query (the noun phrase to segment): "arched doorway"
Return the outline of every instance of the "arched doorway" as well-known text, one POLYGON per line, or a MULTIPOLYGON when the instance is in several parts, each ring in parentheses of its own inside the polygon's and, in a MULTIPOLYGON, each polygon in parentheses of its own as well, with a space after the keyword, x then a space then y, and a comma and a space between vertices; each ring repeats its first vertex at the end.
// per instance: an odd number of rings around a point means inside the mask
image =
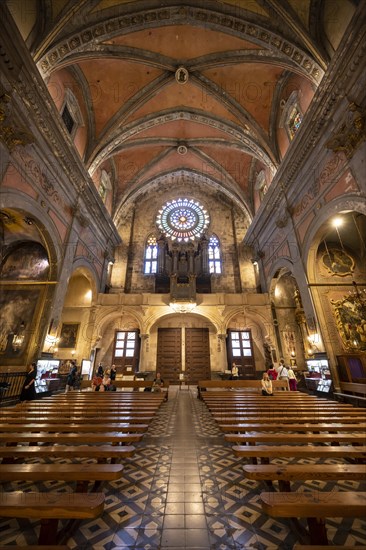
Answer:
POLYGON ((211 343, 216 331, 212 324, 201 318, 192 314, 184 314, 184 320, 182 320, 182 315, 173 315, 161 320, 155 328, 156 334, 156 369, 160 372, 163 379, 167 380, 171 383, 177 383, 182 376, 190 383, 195 384, 199 380, 206 379, 211 377, 211 343))

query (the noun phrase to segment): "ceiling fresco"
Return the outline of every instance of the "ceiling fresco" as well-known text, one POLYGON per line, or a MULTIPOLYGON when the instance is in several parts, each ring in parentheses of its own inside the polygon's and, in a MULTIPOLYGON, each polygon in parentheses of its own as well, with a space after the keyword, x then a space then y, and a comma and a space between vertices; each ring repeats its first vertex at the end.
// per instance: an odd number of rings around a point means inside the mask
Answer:
POLYGON ((264 0, 150 1, 84 0, 77 2, 47 0, 35 7, 35 25, 39 31, 28 36, 31 52, 59 110, 65 90, 70 88, 79 104, 84 122, 77 142, 78 151, 97 187, 102 169, 109 174, 113 189, 113 200, 109 207, 112 218, 117 222, 121 208, 138 196, 151 181, 163 174, 174 178, 179 169, 195 178, 197 174, 233 200, 250 218, 254 216, 257 203, 254 197, 257 177, 264 169, 268 186, 290 144, 280 123, 284 105, 294 90, 298 93, 301 110, 305 112, 320 83, 329 60, 324 44, 320 42, 322 20, 319 0, 264 0))

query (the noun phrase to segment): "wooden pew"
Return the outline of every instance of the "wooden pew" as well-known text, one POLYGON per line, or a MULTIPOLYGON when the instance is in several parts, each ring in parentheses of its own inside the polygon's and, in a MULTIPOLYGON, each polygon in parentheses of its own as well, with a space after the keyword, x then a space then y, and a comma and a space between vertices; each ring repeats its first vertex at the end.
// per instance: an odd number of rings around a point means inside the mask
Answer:
POLYGON ((0 446, 0 458, 7 460, 23 459, 33 459, 57 457, 70 459, 77 458, 86 458, 100 460, 105 460, 110 459, 112 460, 128 458, 132 456, 136 450, 134 446, 100 445, 53 445, 49 446, 18 446, 14 447, 8 446, 0 446))
POLYGON ((98 413, 108 413, 114 412, 118 414, 125 414, 128 412, 133 412, 136 408, 140 413, 151 414, 155 414, 159 407, 149 404, 135 404, 124 406, 117 404, 69 404, 63 405, 58 402, 51 404, 46 404, 41 401, 21 406, 21 407, 18 406, 12 409, 5 409, 0 411, 2 414, 13 411, 15 412, 19 411, 23 413, 53 412, 56 411, 60 414, 61 410, 63 415, 66 415, 83 412, 88 413, 94 412, 98 413))
POLYGON ((36 463, 37 464, 4 464, 0 465, 0 477, 1 483, 19 481, 31 481, 35 482, 54 481, 76 482, 76 492, 86 492, 88 487, 89 482, 94 482, 93 490, 97 489, 102 481, 114 481, 121 478, 123 471, 123 466, 120 464, 80 463, 66 464, 52 463, 54 464, 36 463))
MULTIPOLYGON (((198 381, 197 387, 198 391, 198 397, 201 398, 203 393, 209 389, 214 390, 214 389, 223 390, 221 389, 232 390, 230 389, 240 390, 255 391, 260 392, 261 388, 261 380, 202 380, 198 381)), ((277 380, 272 382, 274 391, 288 391, 289 389, 288 380, 277 380)))
POLYGON ((233 451, 236 456, 243 458, 277 458, 282 457, 305 458, 327 458, 331 459, 336 458, 354 458, 360 460, 366 460, 366 445, 354 446, 353 445, 341 446, 289 445, 245 445, 233 446, 233 451))
POLYGON ((344 480, 361 481, 365 479, 366 475, 366 464, 293 464, 285 465, 263 464, 248 464, 243 466, 243 471, 246 478, 257 481, 270 482, 279 481, 279 487, 281 491, 291 491, 290 482, 295 482, 311 480, 316 480, 333 481, 344 480))
MULTIPOLYGON (((293 550, 329 550, 329 545, 310 545, 296 544, 293 550)), ((332 547, 336 550, 366 550, 366 546, 362 546, 358 545, 354 546, 340 546, 339 545, 332 547)), ((1 550, 1 546, 0 549, 1 550)))
POLYGON ((340 392, 334 392, 333 396, 341 401, 343 401, 364 405, 366 404, 366 384, 359 383, 345 382, 340 382, 340 392))
POLYGON ((0 433, 0 445, 7 443, 27 443, 35 445, 39 443, 66 444, 66 445, 95 444, 107 444, 111 443, 118 444, 123 444, 141 441, 143 434, 139 433, 129 434, 123 434, 115 432, 92 433, 58 433, 36 432, 18 432, 16 433, 0 433))
POLYGON ((305 433, 310 432, 360 432, 364 433, 366 430, 366 423, 344 423, 338 422, 330 424, 321 422, 317 423, 281 423, 275 424, 264 421, 261 422, 257 420, 253 422, 237 423, 229 425, 220 425, 221 430, 226 433, 234 433, 261 432, 265 431, 270 432, 276 431, 281 432, 301 432, 305 433))
MULTIPOLYGON (((211 413, 218 413, 243 412, 255 410, 268 411, 283 410, 283 403, 268 403, 238 404, 224 403, 222 404, 206 404, 211 413)), ((363 412, 353 406, 334 402, 330 402, 326 403, 310 403, 302 404, 290 403, 286 404, 286 410, 299 410, 303 412, 308 410, 325 411, 331 410, 344 412, 351 411, 358 413, 363 412)))
MULTIPOLYGON (((112 384, 118 389, 121 390, 130 389, 134 392, 140 392, 140 390, 149 389, 151 390, 153 385, 153 380, 114 380, 112 384)), ((161 392, 155 392, 158 393, 162 393, 166 401, 168 399, 169 383, 168 381, 165 381, 161 392)), ((80 386, 80 390, 90 389, 92 386, 92 380, 82 380, 80 386)), ((115 393, 113 392, 101 392, 104 393, 115 393)), ((69 393, 74 393, 73 391, 69 393)))
POLYGON ((225 440, 232 443, 248 444, 267 443, 294 443, 298 444, 317 443, 330 444, 338 443, 365 444, 365 435, 363 434, 356 435, 352 433, 339 433, 335 434, 325 433, 319 433, 315 434, 311 433, 292 433, 288 432, 284 433, 257 433, 245 434, 225 434, 225 440))
POLYGON ((22 432, 26 431, 33 432, 63 432, 61 433, 73 432, 77 433, 82 432, 105 432, 109 431, 121 433, 145 433, 148 429, 148 424, 112 423, 92 423, 88 424, 80 423, 52 423, 48 422, 30 423, 22 422, 24 423, 14 423, 0 424, 0 433, 13 432, 22 432))
POLYGON ((251 414, 247 416, 236 416, 224 417, 216 419, 218 424, 221 429, 227 424, 232 425, 248 424, 252 423, 255 424, 261 422, 262 420, 268 423, 276 424, 297 423, 302 422, 311 424, 313 422, 319 424, 323 423, 334 424, 340 423, 345 424, 354 424, 359 421, 365 423, 366 418, 364 416, 360 416, 337 414, 337 415, 330 413, 310 414, 310 412, 305 415, 299 414, 275 416, 264 414, 251 414))
MULTIPOLYGON (((44 545, 38 546, 40 545, 32 545, 22 546, 16 545, 17 550, 46 550, 45 546, 44 545)), ((69 550, 71 549, 67 546, 63 545, 47 545, 47 550, 69 550)), ((0 550, 7 550, 11 549, 11 546, 7 545, 5 546, 1 546, 0 544, 0 550)))
MULTIPOLYGON (((47 548, 43 545, 32 545, 22 546, 16 545, 17 550, 69 550, 71 549, 67 546, 63 545, 47 545, 47 548)), ((7 550, 11 549, 11 546, 7 545, 5 546, 1 546, 0 544, 0 550, 7 550)))
POLYGON ((336 492, 330 492, 310 491, 308 492, 297 492, 293 493, 283 492, 263 492, 260 496, 261 504, 263 512, 272 517, 299 518, 306 518, 308 525, 311 544, 318 545, 328 545, 328 541, 325 524, 325 518, 340 517, 344 518, 349 517, 355 518, 364 516, 366 505, 366 492, 348 492, 344 491, 336 492))
POLYGON ((71 520, 80 519, 94 519, 101 515, 104 509, 105 494, 101 493, 67 493, 43 492, 37 493, 16 491, 18 492, 6 492, 0 493, 0 517, 18 518, 37 519, 41 519, 41 526, 38 543, 41 545, 52 545, 57 544, 58 536, 58 521, 61 519, 67 519, 71 520))
POLYGON ((55 410, 54 412, 34 413, 36 412, 24 414, 25 413, 20 411, 4 415, 0 413, 0 422, 22 422, 26 421, 31 422, 37 422, 42 420, 48 422, 60 422, 60 415, 64 422, 70 422, 68 421, 79 422, 84 421, 100 423, 111 422, 148 423, 152 421, 154 415, 144 416, 146 415, 136 416, 134 412, 132 416, 108 412, 104 414, 98 414, 98 412, 89 411, 77 413, 69 415, 61 414, 55 410))

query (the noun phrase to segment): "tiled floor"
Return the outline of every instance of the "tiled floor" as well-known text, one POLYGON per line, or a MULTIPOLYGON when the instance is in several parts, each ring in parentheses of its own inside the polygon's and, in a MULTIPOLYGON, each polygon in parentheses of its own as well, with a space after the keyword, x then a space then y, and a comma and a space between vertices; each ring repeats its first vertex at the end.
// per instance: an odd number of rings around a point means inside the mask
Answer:
MULTIPOLYGON (((104 515, 96 520, 83 522, 76 533, 68 541, 69 547, 82 550, 143 549, 149 550, 208 549, 262 550, 273 549, 290 550, 300 538, 290 530, 288 522, 274 520, 262 514, 258 500, 261 488, 258 484, 243 478, 241 461, 233 456, 230 444, 225 443, 223 436, 216 426, 204 404, 198 400, 193 389, 171 387, 169 401, 164 405, 141 442, 134 457, 126 461, 124 475, 121 481, 105 485, 106 503, 104 515)), ((5 545, 36 544, 39 522, 0 520, 0 541, 5 545)), ((366 544, 366 521, 333 519, 328 522, 328 532, 334 544, 366 544)), ((60 483, 49 483, 44 488, 67 491, 72 490, 67 485, 60 483)), ((16 487, 9 484, 4 489, 35 490, 31 483, 23 483, 16 487)), ((335 485, 313 482, 308 487, 330 490, 335 485)), ((349 482, 338 484, 337 489, 352 489, 355 485, 349 482)))

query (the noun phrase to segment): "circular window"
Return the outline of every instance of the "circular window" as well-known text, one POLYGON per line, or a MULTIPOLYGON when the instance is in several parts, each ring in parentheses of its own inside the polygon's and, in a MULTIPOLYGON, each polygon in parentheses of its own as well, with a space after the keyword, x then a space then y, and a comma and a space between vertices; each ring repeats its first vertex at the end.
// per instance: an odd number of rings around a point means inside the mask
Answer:
POLYGON ((167 236, 174 240, 187 242, 196 238, 200 237, 209 224, 209 215, 202 205, 191 199, 184 198, 167 202, 159 212, 156 222, 160 230, 167 236))

